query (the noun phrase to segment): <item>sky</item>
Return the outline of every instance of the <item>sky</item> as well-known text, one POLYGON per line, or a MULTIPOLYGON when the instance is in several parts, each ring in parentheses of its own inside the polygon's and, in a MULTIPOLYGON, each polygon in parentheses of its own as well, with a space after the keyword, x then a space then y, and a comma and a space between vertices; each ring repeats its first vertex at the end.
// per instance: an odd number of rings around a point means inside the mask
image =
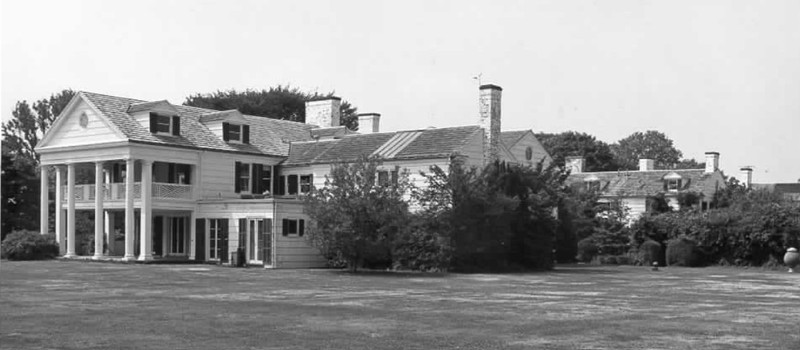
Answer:
POLYGON ((704 151, 720 152, 720 166, 727 175, 738 176, 740 166, 754 166, 753 182, 762 183, 800 181, 800 0, 659 1, 629 0, 577 1, 187 1, 69 1, 3 0, 0 4, 0 80, 0 114, 7 121, 17 101, 41 99, 66 88, 148 100, 166 99, 180 105, 188 95, 231 89, 259 89, 288 84, 306 91, 333 92, 358 107, 359 112, 382 113, 381 131, 477 124, 478 114, 478 85, 490 83, 503 87, 502 130, 532 129, 536 132, 581 131, 611 144, 637 131, 658 130, 670 137, 685 157, 703 161, 704 151))

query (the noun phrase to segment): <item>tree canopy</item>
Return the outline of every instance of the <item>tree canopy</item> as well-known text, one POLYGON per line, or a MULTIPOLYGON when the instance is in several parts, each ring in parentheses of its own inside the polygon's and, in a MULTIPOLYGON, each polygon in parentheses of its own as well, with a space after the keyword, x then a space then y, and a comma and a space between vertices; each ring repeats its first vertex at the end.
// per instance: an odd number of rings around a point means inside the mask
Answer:
MULTIPOLYGON (((238 109, 241 113, 249 115, 300 122, 305 122, 305 102, 312 99, 334 96, 334 92, 323 94, 315 92, 304 92, 296 87, 278 85, 269 89, 237 91, 233 89, 204 94, 200 93, 187 97, 183 104, 189 106, 218 110, 238 109)), ((342 100, 340 108, 341 115, 340 124, 352 130, 358 130, 357 108, 351 105, 348 101, 342 100)))
POLYGON ((585 159, 584 170, 588 172, 601 171, 614 171, 619 169, 619 167, 609 145, 589 134, 575 131, 568 131, 556 134, 538 133, 536 136, 550 154, 556 164, 560 166, 564 166, 566 156, 583 156, 585 159))
POLYGON ((658 169, 672 168, 682 158, 682 152, 675 148, 672 140, 667 137, 664 133, 652 130, 644 132, 636 132, 612 145, 611 148, 620 167, 624 170, 634 170, 638 169, 638 163, 639 159, 651 159, 655 160, 655 167, 658 169))

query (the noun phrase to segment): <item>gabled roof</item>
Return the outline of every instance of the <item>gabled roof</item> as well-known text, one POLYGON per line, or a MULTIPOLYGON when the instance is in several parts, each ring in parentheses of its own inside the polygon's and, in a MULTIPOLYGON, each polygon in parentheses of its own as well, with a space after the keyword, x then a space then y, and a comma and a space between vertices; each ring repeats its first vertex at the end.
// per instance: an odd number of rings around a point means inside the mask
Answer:
POLYGON ((354 134, 345 136, 339 139, 304 142, 293 142, 288 157, 282 164, 287 165, 298 165, 331 163, 354 160, 361 156, 377 155, 387 160, 398 159, 422 159, 445 158, 462 151, 463 146, 477 133, 483 130, 477 126, 441 128, 367 134, 354 134))
POLYGON ((600 172, 592 172, 572 174, 568 177, 567 182, 570 186, 580 186, 584 184, 584 180, 591 177, 593 181, 600 181, 601 196, 645 197, 664 192, 664 180, 668 177, 680 176, 681 184, 679 191, 689 191, 700 192, 707 196, 713 195, 717 189, 725 186, 724 180, 720 172, 706 173, 704 169, 687 169, 679 170, 672 169, 668 170, 600 172))
POLYGON ((507 148, 511 148, 518 142, 528 133, 532 133, 532 130, 519 130, 517 131, 503 131, 500 136, 502 144, 506 146, 507 148))
POLYGON ((241 120, 244 118, 242 113, 237 110, 233 109, 234 110, 216 111, 207 113, 200 115, 199 120, 203 124, 216 121, 235 120, 241 120))
POLYGON ((129 113, 135 113, 143 111, 154 110, 154 109, 163 110, 169 111, 173 113, 177 113, 177 109, 166 100, 159 100, 161 101, 143 102, 130 104, 126 112, 129 113))
POLYGON ((321 139, 336 138, 355 133, 344 126, 340 126, 336 127, 318 128, 310 130, 311 138, 316 139, 321 139))
POLYGON ((181 136, 152 134, 136 120, 128 111, 131 105, 148 106, 140 100, 106 95, 88 92, 79 92, 78 94, 105 116, 113 126, 120 130, 130 142, 228 152, 238 152, 261 155, 282 156, 288 155, 288 141, 311 140, 309 131, 316 127, 307 124, 246 115, 243 116, 250 126, 250 144, 227 143, 215 135, 204 125, 200 121, 201 115, 221 113, 220 111, 179 105, 173 105, 181 119, 181 136))

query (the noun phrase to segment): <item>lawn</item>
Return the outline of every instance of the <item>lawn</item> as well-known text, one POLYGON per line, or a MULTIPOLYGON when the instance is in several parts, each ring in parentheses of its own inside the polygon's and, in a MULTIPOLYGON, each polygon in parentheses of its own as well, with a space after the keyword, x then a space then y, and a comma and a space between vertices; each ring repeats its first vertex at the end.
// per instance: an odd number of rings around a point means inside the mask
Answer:
POLYGON ((437 349, 441 348, 490 349, 800 349, 800 274, 754 269, 715 268, 663 268, 656 273, 644 267, 578 266, 559 267, 553 272, 527 274, 460 274, 438 275, 375 273, 353 274, 331 270, 266 270, 259 268, 238 269, 209 265, 132 265, 68 261, 22 262, 3 261, 0 266, 0 349, 437 349))

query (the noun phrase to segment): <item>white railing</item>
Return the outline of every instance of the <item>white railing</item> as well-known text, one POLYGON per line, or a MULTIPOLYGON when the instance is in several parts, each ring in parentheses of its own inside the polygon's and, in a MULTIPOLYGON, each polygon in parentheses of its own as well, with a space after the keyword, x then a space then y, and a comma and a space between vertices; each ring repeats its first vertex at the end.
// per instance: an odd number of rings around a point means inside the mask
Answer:
MULTIPOLYGON (((193 190, 192 185, 161 183, 152 183, 152 198, 157 199, 192 199, 193 190)), ((126 183, 113 183, 101 185, 103 189, 103 198, 108 201, 117 200, 125 200, 126 183)), ((75 201, 79 202, 94 201, 96 194, 96 190, 95 185, 86 184, 84 185, 76 185, 74 193, 75 201)), ((134 199, 141 199, 141 183, 134 183, 134 199)), ((62 187, 63 202, 67 202, 68 188, 65 186, 62 187)))

